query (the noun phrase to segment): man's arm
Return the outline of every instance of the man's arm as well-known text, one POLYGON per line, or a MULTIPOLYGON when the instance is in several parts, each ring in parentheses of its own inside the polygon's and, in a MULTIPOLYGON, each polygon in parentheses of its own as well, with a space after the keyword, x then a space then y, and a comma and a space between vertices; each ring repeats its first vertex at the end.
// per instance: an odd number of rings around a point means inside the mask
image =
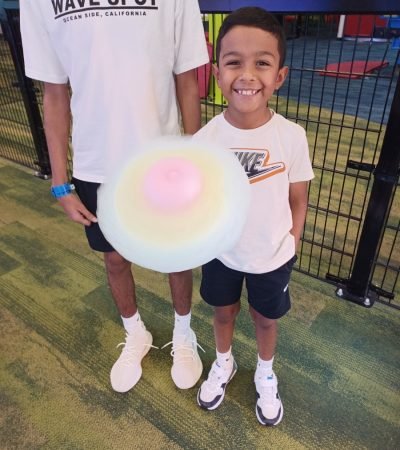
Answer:
MULTIPOLYGON (((44 83, 44 95, 43 99, 44 119, 44 126, 49 152, 52 174, 52 185, 57 186, 68 182, 67 173, 67 161, 71 118, 69 89, 67 84, 62 84, 44 83)), ((97 221, 96 217, 88 211, 75 194, 70 194, 57 199, 70 219, 81 224, 86 225, 97 221)))
POLYGON ((195 69, 176 75, 175 79, 177 98, 181 113, 183 125, 184 133, 190 135, 195 133, 201 128, 201 116, 200 101, 197 78, 195 69))
POLYGON ((308 181, 303 182, 291 183, 289 187, 289 201, 292 214, 293 228, 292 226, 291 232, 295 239, 295 247, 297 252, 299 246, 301 234, 302 234, 305 221, 308 204, 308 181))
POLYGON ((67 160, 71 118, 70 111, 70 98, 67 84, 62 84, 44 83, 44 95, 43 99, 44 115, 44 126, 49 152, 52 171, 52 183, 54 186, 63 184, 68 182, 67 175, 67 160))

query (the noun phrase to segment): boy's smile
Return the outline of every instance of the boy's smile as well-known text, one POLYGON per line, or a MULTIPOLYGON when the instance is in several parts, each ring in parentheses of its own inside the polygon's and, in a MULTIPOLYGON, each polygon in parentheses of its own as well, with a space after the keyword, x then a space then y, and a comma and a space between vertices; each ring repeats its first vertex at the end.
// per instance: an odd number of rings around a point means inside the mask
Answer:
POLYGON ((257 94, 261 90, 245 89, 238 89, 234 91, 236 92, 240 95, 246 95, 248 96, 257 94))
POLYGON ((247 129, 256 128, 267 122, 272 115, 266 105, 276 89, 283 84, 287 74, 287 67, 280 68, 280 56, 278 48, 278 41, 274 35, 266 31, 254 27, 242 26, 235 26, 225 35, 221 42, 221 49, 218 67, 214 67, 214 73, 221 91, 228 102, 228 108, 224 117, 235 127, 247 129))

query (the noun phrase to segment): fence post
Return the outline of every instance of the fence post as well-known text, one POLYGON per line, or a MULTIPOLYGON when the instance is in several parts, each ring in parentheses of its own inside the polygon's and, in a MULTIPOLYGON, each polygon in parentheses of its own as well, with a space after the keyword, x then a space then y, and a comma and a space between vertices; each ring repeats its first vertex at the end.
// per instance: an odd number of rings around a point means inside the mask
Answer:
POLYGON ((395 91, 378 163, 374 172, 374 180, 359 243, 350 278, 337 288, 336 295, 367 307, 371 307, 381 290, 371 284, 375 263, 377 257, 396 188, 399 180, 400 166, 400 76, 395 91))
POLYGON ((0 3, 0 22, 5 37, 9 45, 16 73, 19 86, 22 96, 30 127, 34 144, 38 159, 35 163, 38 165, 39 169, 35 174, 41 178, 48 179, 51 175, 51 171, 48 150, 44 132, 42 119, 36 96, 34 84, 32 80, 25 76, 22 46, 21 38, 19 28, 19 15, 14 13, 19 9, 11 9, 11 3, 17 4, 17 2, 4 3, 6 7, 2 8, 0 3))

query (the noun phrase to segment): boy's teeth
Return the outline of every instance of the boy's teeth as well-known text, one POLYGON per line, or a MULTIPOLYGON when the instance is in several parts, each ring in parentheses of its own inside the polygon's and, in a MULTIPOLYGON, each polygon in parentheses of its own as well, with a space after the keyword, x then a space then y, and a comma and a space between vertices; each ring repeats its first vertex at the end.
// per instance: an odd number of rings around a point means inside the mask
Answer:
POLYGON ((251 95, 255 95, 257 92, 257 90, 237 90, 237 92, 241 95, 247 95, 247 96, 251 95))

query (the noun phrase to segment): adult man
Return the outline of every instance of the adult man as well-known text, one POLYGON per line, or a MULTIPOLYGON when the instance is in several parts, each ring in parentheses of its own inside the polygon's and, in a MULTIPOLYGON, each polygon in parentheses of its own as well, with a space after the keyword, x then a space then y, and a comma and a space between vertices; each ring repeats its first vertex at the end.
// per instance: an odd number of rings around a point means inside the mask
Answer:
MULTIPOLYGON (((142 373, 141 360, 151 347, 152 337, 145 327, 137 310, 134 281, 130 263, 114 250, 101 233, 95 216, 97 204, 97 187, 106 179, 108 170, 125 154, 139 148, 148 138, 179 133, 178 102, 185 134, 192 134, 200 128, 200 107, 195 68, 209 62, 197 0, 20 0, 21 23, 26 75, 44 82, 44 121, 52 170, 52 191, 69 218, 84 225, 90 246, 95 250, 103 252, 109 286, 126 331, 126 340, 121 354, 111 371, 111 383, 115 391, 126 392, 138 382, 142 373), (71 114, 73 119, 72 142, 74 154, 73 165, 73 185, 67 182, 67 153, 70 130, 71 114), (72 192, 75 186, 78 196, 72 192)), ((168 275, 175 312, 175 325, 173 335, 173 351, 174 359, 171 374, 176 385, 183 389, 193 387, 201 375, 202 365, 197 352, 196 336, 190 327, 190 313, 192 286, 192 276, 190 271, 168 275)))

